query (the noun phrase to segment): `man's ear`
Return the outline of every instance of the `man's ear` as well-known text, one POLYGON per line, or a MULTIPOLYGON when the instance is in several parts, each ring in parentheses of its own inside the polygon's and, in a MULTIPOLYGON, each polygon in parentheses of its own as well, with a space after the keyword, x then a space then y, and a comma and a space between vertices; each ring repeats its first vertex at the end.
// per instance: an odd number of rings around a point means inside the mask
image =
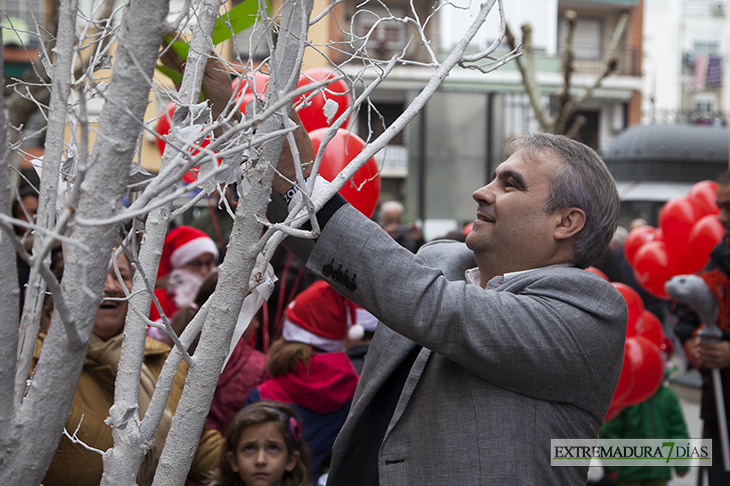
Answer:
POLYGON ((586 218, 585 212, 579 208, 566 208, 555 212, 560 216, 558 223, 555 228, 554 235, 556 240, 563 240, 568 239, 577 234, 585 226, 586 218))

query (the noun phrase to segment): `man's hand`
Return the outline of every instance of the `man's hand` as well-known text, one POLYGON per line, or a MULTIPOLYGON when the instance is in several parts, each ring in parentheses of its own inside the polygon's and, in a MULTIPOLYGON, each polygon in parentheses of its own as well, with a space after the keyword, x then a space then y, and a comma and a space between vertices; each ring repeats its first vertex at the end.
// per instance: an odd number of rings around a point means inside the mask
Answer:
MULTIPOLYGON (((206 65, 202 83, 202 95, 210 101, 213 118, 215 119, 223 112, 232 96, 230 73, 221 59, 211 54, 206 65)), ((275 176, 273 187, 279 194, 284 194, 290 189, 296 181, 296 175, 293 158, 288 142, 285 138, 281 154, 277 166, 278 172, 275 176)), ((302 166, 302 171, 305 178, 309 177, 314 156, 312 143, 297 113, 293 109, 289 117, 299 126, 293 133, 302 166)), ((164 44, 165 49, 160 59, 164 66, 179 73, 184 73, 186 63, 175 51, 164 44)), ((237 109, 234 115, 235 121, 241 121, 242 114, 237 109)), ((217 137, 223 132, 220 127, 214 133, 217 137)))
MULTIPOLYGON (((231 71, 227 69, 225 63, 213 52, 207 62, 204 73, 201 88, 202 94, 210 103, 213 119, 217 119, 225 109, 232 96, 231 71)), ((187 63, 168 45, 163 40, 163 46, 164 50, 160 58, 160 60, 164 66, 183 75, 187 63)), ((241 111, 236 110, 233 116, 236 122, 240 121, 242 117, 241 111)), ((175 83, 177 90, 181 87, 175 83)), ((174 38, 178 37, 172 34, 170 34, 174 38)))
MULTIPOLYGON (((284 194, 293 187, 293 183, 296 182, 296 175, 294 163, 289 144, 287 139, 285 139, 277 166, 277 173, 272 184, 274 189, 280 194, 284 194)), ((302 171, 305 178, 309 177, 314 159, 313 147, 310 139, 296 111, 291 110, 290 118, 299 126, 293 133, 299 155, 299 159, 302 164, 302 171)))
POLYGON ((699 337, 696 336, 691 338, 684 342, 683 347, 686 357, 688 361, 695 369, 699 369, 702 364, 699 355, 699 351, 698 347, 699 341, 699 337))
POLYGON ((700 343, 698 347, 699 356, 702 366, 709 368, 723 368, 730 367, 730 342, 726 341, 718 341, 720 342, 708 343, 706 344, 700 343))

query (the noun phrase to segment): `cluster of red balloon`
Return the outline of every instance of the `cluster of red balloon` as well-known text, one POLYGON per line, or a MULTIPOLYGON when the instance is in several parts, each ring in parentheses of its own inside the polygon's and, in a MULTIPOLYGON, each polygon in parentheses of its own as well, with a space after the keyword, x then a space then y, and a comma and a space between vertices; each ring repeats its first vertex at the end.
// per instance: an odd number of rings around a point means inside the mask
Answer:
MULTIPOLYGON (((303 105, 298 110, 298 114, 312 141, 316 155, 330 122, 338 119, 351 105, 351 98, 347 84, 340 79, 323 88, 303 95, 294 101, 294 106, 303 105), (336 103, 336 108, 329 118, 325 115, 325 106, 329 101, 336 103)), ((371 217, 377 204, 380 191, 380 178, 377 163, 371 157, 339 191, 346 200, 368 217, 371 217)), ((319 172, 325 179, 331 182, 337 174, 363 150, 365 143, 359 136, 340 128, 325 149, 319 172)), ((261 99, 267 90, 269 77, 258 71, 241 86, 238 78, 233 81, 233 90, 236 97, 244 97, 239 107, 244 114, 247 103, 257 98, 261 99)), ((304 71, 300 76, 297 88, 334 78, 334 72, 321 68, 315 68, 304 71)), ((165 109, 157 124, 156 130, 161 136, 169 133, 174 112, 174 103, 170 103, 165 109)), ((193 168, 184 178, 185 182, 195 182, 198 168, 193 168)), ((157 139, 157 145, 160 153, 164 153, 165 143, 164 139, 157 139)), ((208 146, 209 139, 201 140, 200 147, 208 146)), ((198 150, 192 150, 191 154, 195 154, 198 150)))
MULTIPOLYGON (((619 414, 621 410, 627 406, 639 404, 652 396, 660 386, 664 375, 664 360, 661 353, 667 351, 667 340, 660 320, 652 313, 644 308, 643 302, 639 294, 629 286, 619 282, 611 282, 624 298, 628 308, 628 318, 625 343, 624 356, 621 374, 605 419, 606 422, 619 414)), ((587 269, 609 280, 601 271, 591 267, 587 269)))
POLYGON ((693 185, 688 195, 669 200, 661 209, 659 219, 659 229, 648 226, 633 228, 626 239, 624 247, 625 256, 632 267, 637 280, 649 293, 661 298, 668 298, 663 285, 671 276, 693 273, 702 269, 708 261, 711 250, 722 239, 723 229, 717 218, 718 210, 715 202, 717 182, 703 181, 693 185))

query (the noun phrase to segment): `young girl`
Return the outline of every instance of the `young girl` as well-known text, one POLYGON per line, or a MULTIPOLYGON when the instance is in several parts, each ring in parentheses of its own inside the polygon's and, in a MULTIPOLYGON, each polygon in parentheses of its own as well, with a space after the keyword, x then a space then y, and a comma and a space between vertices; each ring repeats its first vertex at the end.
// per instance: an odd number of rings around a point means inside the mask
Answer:
POLYGON ((357 385, 359 377, 347 355, 342 351, 344 340, 348 335, 348 324, 354 321, 354 305, 338 294, 327 282, 318 281, 299 294, 286 309, 281 338, 274 342, 269 351, 266 367, 272 378, 257 386, 248 396, 246 405, 264 400, 272 400, 290 405, 303 420, 303 434, 311 455, 309 466, 312 483, 317 483, 319 477, 327 468, 327 461, 337 434, 345 422, 357 385))
POLYGON ((244 408, 234 417, 227 429, 221 454, 220 467, 207 485, 212 486, 311 486, 307 467, 309 456, 306 446, 301 436, 301 426, 292 408, 284 404, 270 401, 261 401, 244 408))

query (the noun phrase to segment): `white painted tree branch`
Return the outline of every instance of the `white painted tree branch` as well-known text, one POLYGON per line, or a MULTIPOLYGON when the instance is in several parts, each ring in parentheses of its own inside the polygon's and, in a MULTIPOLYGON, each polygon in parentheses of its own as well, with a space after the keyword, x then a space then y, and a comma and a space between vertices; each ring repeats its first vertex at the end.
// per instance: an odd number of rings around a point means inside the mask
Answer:
MULTIPOLYGON (((138 383, 142 368, 144 343, 147 332, 145 323, 137 314, 128 312, 115 386, 115 401, 110 411, 110 424, 115 446, 104 455, 104 474, 101 485, 132 486, 137 472, 153 438, 142 433, 141 421, 150 421, 153 431, 157 428, 166 404, 169 387, 164 394, 164 388, 154 390, 158 398, 150 402, 143 420, 138 417, 139 399, 138 383), (126 416, 129 420, 123 421, 126 416)), ((221 1, 209 0, 204 2, 199 12, 197 25, 189 53, 179 99, 195 105, 199 96, 205 65, 212 49, 210 38, 221 1)), ((139 262, 148 280, 136 275, 133 284, 133 292, 146 287, 156 279, 158 266, 166 233, 172 201, 149 214, 146 229, 146 235, 140 251, 139 262)), ((132 307, 143 310, 150 308, 151 293, 141 291, 130 300, 132 307)), ((163 156, 163 163, 167 162, 164 157, 175 147, 169 146, 163 156)), ((174 117, 178 120, 183 110, 179 110, 174 117)), ((175 143, 176 130, 170 143, 175 143)), ((163 191, 159 197, 166 196, 163 191)))
MULTIPOLYGON (((76 41, 75 34, 75 26, 78 4, 78 0, 69 0, 62 3, 59 13, 59 26, 55 49, 55 60, 53 70, 53 78, 46 136, 43 176, 41 182, 36 220, 38 226, 47 229, 54 227, 59 173, 64 146, 64 127, 67 114, 71 80, 73 47, 76 41)), ((21 319, 17 366, 15 373, 15 403, 18 407, 22 401, 40 322, 40 317, 45 287, 38 272, 31 270, 25 296, 25 302, 21 319)), ((38 255, 42 250, 46 236, 41 232, 36 232, 32 252, 38 255)))
MULTIPOLYGON (((154 486, 182 484, 189 469, 204 423, 223 364, 243 300, 250 289, 249 281, 257 256, 256 248, 261 228, 256 215, 264 214, 268 205, 274 173, 275 163, 278 159, 284 139, 279 138, 262 147, 260 160, 249 170, 260 174, 260 184, 254 185, 246 198, 239 201, 225 261, 219 269, 219 278, 209 311, 194 358, 194 363, 204 359, 205 366, 195 364, 190 370, 155 476, 154 486), (242 275, 247 280, 240 282, 242 275)), ((284 3, 276 51, 272 55, 272 72, 266 97, 268 105, 275 103, 281 94, 291 92, 297 84, 313 0, 303 1, 299 0, 284 3)), ((290 110, 283 106, 277 116, 264 120, 259 129, 264 134, 280 130, 290 110)))
MULTIPOLYGON (((75 391, 74 383, 78 380, 101 297, 108 261, 118 231, 115 225, 89 228, 76 224, 71 237, 87 244, 96 251, 84 252, 71 245, 65 255, 66 264, 62 289, 69 307, 74 309, 78 331, 83 341, 83 345, 75 345, 67 340, 62 327, 55 324, 55 313, 22 410, 18 430, 22 435, 12 437, 19 443, 0 472, 0 484, 38 484, 42 479, 56 449, 75 391), (58 382, 66 385, 58 388, 58 382)), ((107 98, 114 102, 105 104, 99 118, 99 127, 92 160, 81 190, 77 213, 91 217, 104 217, 112 214, 121 207, 132 158, 134 154, 139 126, 147 104, 146 82, 139 80, 152 77, 167 8, 162 2, 140 2, 132 0, 120 29, 122 39, 117 48, 107 98), (127 106, 128 110, 118 110, 119 105, 127 106)), ((70 31, 74 32, 75 18, 73 14, 70 31)), ((57 127, 63 129, 63 120, 57 127)), ((54 201, 50 209, 55 208, 55 190, 54 201)))
MULTIPOLYGON (((16 361, 18 346, 18 330, 17 325, 19 321, 18 305, 20 294, 18 286, 15 250, 12 241, 15 235, 4 236, 0 234, 0 307, 3 311, 3 319, 0 325, 0 438, 9 435, 15 409, 14 398, 14 382, 16 361)), ((0 112, 0 159, 4 163, 0 171, 0 214, 9 218, 12 206, 10 172, 4 165, 7 160, 8 148, 8 142, 6 126, 7 120, 4 108, 0 112)), ((2 54, 0 52, 0 72, 4 65, 2 54)), ((0 41, 2 38, 2 29, 0 29, 0 41)))

